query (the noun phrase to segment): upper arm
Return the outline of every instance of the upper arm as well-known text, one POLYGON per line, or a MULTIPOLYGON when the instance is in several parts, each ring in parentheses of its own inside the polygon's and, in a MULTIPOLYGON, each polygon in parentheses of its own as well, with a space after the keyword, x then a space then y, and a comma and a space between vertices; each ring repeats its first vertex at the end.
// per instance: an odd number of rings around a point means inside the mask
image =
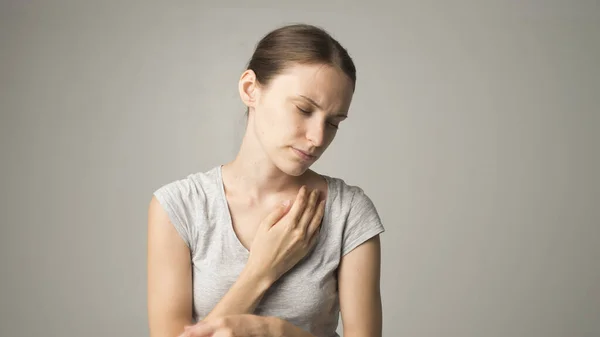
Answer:
POLYGON ((338 281, 340 301, 340 308, 343 326, 344 337, 380 337, 382 333, 382 308, 380 290, 380 271, 381 259, 379 235, 376 235, 342 257, 338 272, 338 281))
POLYGON ((150 337, 170 337, 177 336, 183 332, 183 327, 192 323, 192 282, 190 250, 169 219, 168 215, 154 195, 148 208, 147 251, 147 286, 148 314, 150 333, 150 337))

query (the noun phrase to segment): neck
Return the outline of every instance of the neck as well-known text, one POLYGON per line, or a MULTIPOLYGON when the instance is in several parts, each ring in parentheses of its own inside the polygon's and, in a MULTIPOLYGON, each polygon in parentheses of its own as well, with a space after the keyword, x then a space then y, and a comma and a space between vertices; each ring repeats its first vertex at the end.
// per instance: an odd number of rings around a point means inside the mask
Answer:
POLYGON ((258 141, 248 130, 245 135, 238 153, 234 160, 223 165, 223 177, 224 183, 228 191, 235 194, 242 193, 249 198, 255 200, 264 200, 265 198, 298 189, 302 184, 306 182, 308 174, 313 171, 308 170, 300 176, 296 176, 290 175, 280 170, 265 153, 258 141))

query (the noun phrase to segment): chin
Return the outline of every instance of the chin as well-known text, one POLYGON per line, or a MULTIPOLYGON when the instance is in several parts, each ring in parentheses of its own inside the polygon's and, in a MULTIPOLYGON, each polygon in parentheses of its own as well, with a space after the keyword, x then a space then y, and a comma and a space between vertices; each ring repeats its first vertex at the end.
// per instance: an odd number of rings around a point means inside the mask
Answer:
POLYGON ((289 163, 288 165, 282 166, 277 165, 280 169, 280 170, 291 176, 300 176, 306 172, 308 168, 307 166, 301 165, 298 163, 289 163))
POLYGON ((274 161, 274 164, 283 172, 291 176, 300 176, 306 172, 309 169, 310 165, 304 164, 298 161, 292 159, 286 158, 279 158, 279 160, 274 161))

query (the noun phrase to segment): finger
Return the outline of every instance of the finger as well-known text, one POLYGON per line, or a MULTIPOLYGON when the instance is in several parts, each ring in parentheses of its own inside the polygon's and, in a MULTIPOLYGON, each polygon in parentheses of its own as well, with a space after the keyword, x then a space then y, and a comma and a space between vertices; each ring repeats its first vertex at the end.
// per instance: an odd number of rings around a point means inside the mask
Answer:
POLYGON ((186 325, 185 327, 184 325, 184 331, 177 337, 188 337, 190 336, 188 332, 189 332, 189 330, 194 326, 190 325, 186 325))
POLYGON ((291 201, 287 200, 282 203, 282 204, 278 206, 270 213, 263 219, 261 228, 269 230, 268 229, 270 228, 282 218, 287 212, 289 210, 290 202, 291 201))
POLYGON ((310 224, 308 227, 307 232, 307 236, 310 237, 314 236, 314 234, 320 226, 321 225, 324 214, 325 208, 325 200, 322 200, 319 204, 315 213, 311 220, 310 224))
POLYGON ((313 249, 316 245, 318 241, 319 235, 321 231, 321 228, 318 228, 312 236, 309 242, 307 251, 309 251, 313 249))
POLYGON ((307 195, 307 189, 305 185, 303 185, 300 189, 298 193, 295 201, 289 213, 295 224, 299 221, 303 211, 306 206, 307 200, 306 201, 307 195))
POLYGON ((215 334, 210 337, 229 337, 240 336, 238 335, 233 333, 235 332, 231 329, 218 329, 215 334))
POLYGON ((302 229, 303 232, 306 233, 307 228, 311 221, 318 206, 317 204, 319 192, 319 190, 315 188, 310 194, 308 202, 300 220, 297 225, 298 228, 302 229))
POLYGON ((221 330, 217 330, 211 337, 233 337, 235 336, 232 331, 231 329, 219 329, 221 330))

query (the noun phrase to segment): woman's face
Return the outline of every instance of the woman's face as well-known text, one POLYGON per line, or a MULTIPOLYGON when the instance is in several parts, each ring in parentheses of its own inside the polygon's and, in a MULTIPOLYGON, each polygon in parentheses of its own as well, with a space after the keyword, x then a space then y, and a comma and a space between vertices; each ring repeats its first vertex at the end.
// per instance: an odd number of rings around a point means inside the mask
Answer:
POLYGON ((258 141, 267 156, 279 169, 288 174, 298 176, 305 172, 324 152, 333 140, 341 123, 347 116, 353 93, 352 81, 339 69, 326 65, 314 65, 299 64, 289 67, 282 73, 271 80, 267 87, 256 86, 254 90, 256 100, 250 108, 251 125, 258 141))

